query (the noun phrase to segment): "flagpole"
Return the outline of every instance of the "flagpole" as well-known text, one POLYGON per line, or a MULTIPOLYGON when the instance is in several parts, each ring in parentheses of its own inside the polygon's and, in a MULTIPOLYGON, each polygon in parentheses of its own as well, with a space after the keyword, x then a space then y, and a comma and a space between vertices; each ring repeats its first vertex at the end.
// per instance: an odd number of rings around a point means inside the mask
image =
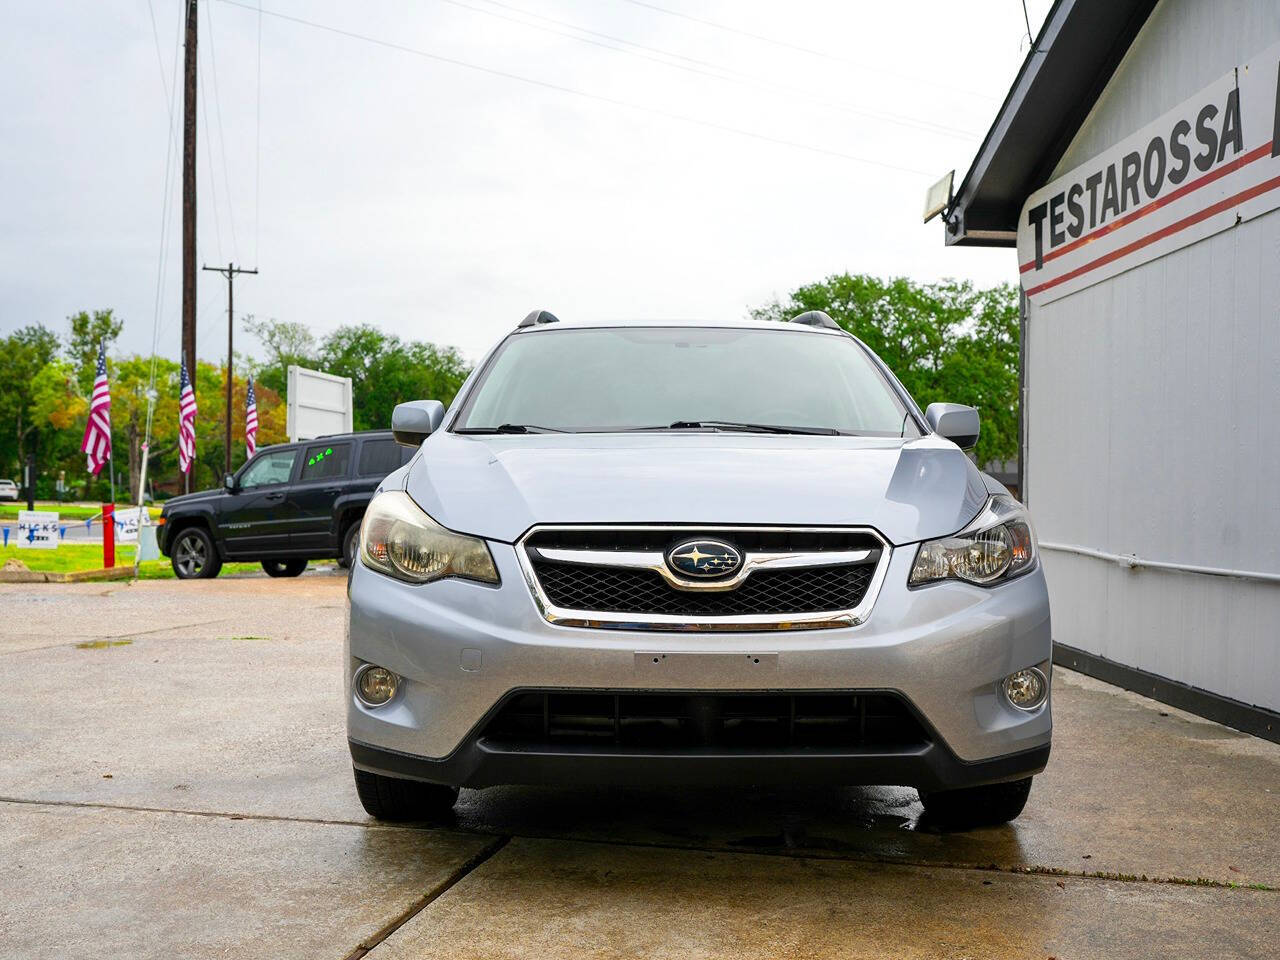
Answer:
POLYGON ((145 442, 142 445, 142 453, 139 484, 137 500, 138 504, 138 539, 135 551, 135 559, 133 577, 136 581, 138 577, 143 543, 143 528, 149 525, 149 515, 146 510, 145 499, 145 489, 149 451, 149 443, 145 442))
POLYGON ((142 547, 142 528, 149 525, 149 514, 146 509, 145 495, 149 456, 149 434, 157 396, 154 386, 149 386, 146 392, 147 404, 147 412, 145 436, 141 448, 142 454, 137 498, 139 513, 139 537, 135 552, 133 579, 138 580, 142 547))

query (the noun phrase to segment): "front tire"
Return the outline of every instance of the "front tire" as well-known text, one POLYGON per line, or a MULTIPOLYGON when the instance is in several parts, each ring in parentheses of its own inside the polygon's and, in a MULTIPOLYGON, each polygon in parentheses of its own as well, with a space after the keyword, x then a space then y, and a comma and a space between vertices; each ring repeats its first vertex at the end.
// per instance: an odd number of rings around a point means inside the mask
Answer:
POLYGON ((959 829, 1000 825, 1016 819, 1022 811, 1028 799, 1033 778, 1029 777, 1019 780, 960 789, 934 792, 919 792, 927 818, 940 826, 959 829))
POLYGON ((340 566, 348 569, 354 565, 359 546, 360 532, 360 521, 358 520, 350 524, 343 536, 343 543, 342 556, 339 562, 340 566))
POLYGON ((201 527, 192 526, 182 530, 174 541, 171 557, 171 565, 176 577, 180 579, 205 579, 217 576, 222 563, 209 533, 201 527))
POLYGON ((436 821, 447 819, 460 792, 454 787, 386 776, 353 768, 356 790, 363 807, 370 816, 385 821, 431 820, 436 821))
POLYGON ((285 577, 298 577, 306 568, 308 562, 304 559, 292 559, 290 560, 268 560, 262 561, 262 567, 269 576, 274 578, 285 577))

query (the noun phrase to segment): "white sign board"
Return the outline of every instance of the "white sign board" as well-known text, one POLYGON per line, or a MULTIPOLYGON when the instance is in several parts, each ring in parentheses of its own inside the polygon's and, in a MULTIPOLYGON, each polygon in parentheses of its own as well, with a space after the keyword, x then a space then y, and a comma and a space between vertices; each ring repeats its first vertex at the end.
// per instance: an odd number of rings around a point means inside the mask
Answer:
POLYGON ((1016 235, 1021 284, 1033 304, 1047 303, 1280 207, 1280 44, 1275 44, 1115 146, 1032 194, 1024 206, 1016 235))
POLYGON ((17 546, 23 548, 56 549, 58 545, 59 514, 56 512, 19 510, 17 546))
POLYGON ((139 508, 118 509, 114 511, 115 538, 116 542, 137 542, 139 533, 139 508))
POLYGON ((333 434, 351 432, 353 427, 352 387, 350 378, 334 376, 326 373, 290 365, 287 371, 286 426, 290 441, 298 441, 333 434))

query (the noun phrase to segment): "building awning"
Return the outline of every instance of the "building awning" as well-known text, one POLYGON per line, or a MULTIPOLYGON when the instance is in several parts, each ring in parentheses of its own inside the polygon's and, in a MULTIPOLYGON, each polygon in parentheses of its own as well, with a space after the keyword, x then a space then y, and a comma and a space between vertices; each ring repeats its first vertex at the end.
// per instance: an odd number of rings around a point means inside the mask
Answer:
POLYGON ((1155 6, 1156 0, 1057 0, 1047 17, 1004 102, 944 217, 946 244, 1014 247, 1020 210, 1027 196, 1046 182, 1155 6))

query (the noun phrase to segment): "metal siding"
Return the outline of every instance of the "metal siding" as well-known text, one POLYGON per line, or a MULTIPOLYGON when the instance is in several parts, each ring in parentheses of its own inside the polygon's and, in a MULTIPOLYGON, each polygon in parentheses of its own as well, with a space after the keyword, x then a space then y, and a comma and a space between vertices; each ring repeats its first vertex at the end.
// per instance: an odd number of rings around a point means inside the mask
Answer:
MULTIPOLYGON (((1275 211, 1042 307, 1028 306, 1027 490, 1040 539, 1158 560, 1280 573, 1280 211, 1275 211)), ((1280 710, 1280 586, 1199 575, 1125 569, 1106 561, 1045 551, 1056 640, 1111 659, 1249 703, 1280 710)), ((1280 3, 1164 0, 1154 12, 1053 176, 1081 164, 1280 37, 1280 3)))

